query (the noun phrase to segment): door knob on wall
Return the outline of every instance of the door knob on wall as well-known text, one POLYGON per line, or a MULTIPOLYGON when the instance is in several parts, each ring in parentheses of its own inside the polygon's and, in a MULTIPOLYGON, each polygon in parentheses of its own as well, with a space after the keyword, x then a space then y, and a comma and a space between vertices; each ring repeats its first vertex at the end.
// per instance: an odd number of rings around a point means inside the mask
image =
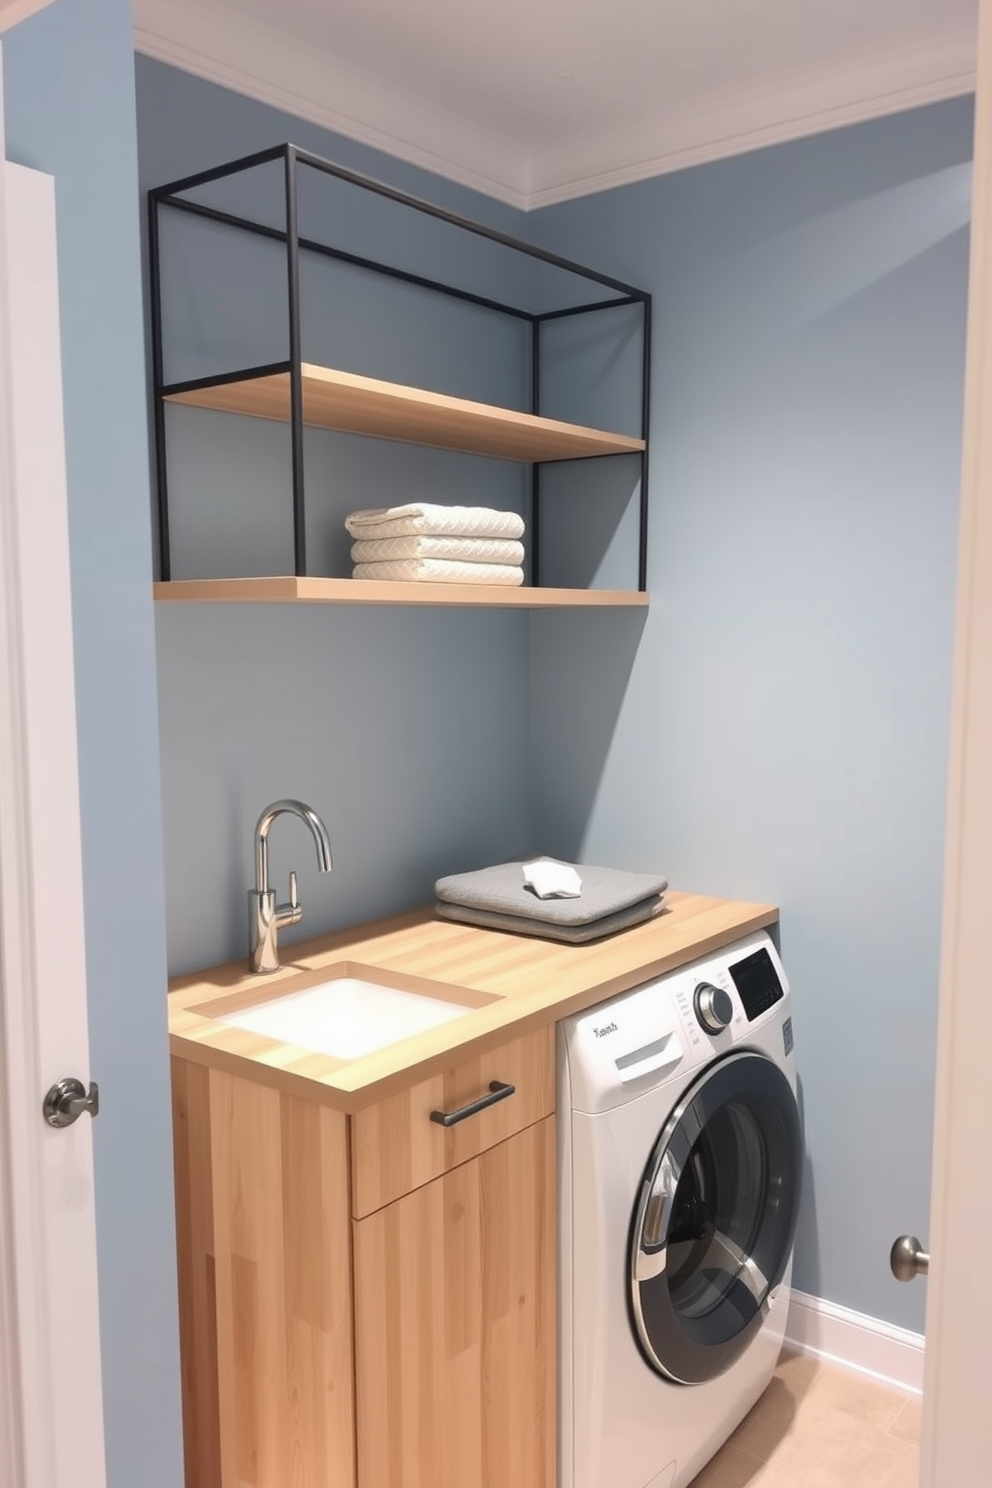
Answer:
POLYGON ((99 1114, 99 1089, 96 1083, 91 1082, 88 1091, 78 1079, 70 1077, 59 1081, 48 1090, 43 1102, 43 1115, 48 1124, 57 1128, 63 1128, 72 1124, 83 1114, 87 1112, 94 1118, 99 1114))
POLYGON ((892 1247, 890 1254, 890 1265, 893 1276, 900 1282, 908 1282, 919 1276, 928 1274, 930 1255, 924 1251, 918 1238, 911 1235, 904 1235, 897 1238, 892 1247))

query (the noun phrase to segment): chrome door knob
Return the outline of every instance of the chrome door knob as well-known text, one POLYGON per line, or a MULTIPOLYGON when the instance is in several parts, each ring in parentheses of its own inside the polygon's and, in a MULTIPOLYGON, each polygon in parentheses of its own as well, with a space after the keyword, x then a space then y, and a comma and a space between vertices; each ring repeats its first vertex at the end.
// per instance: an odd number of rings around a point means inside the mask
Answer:
POLYGON ((99 1087, 91 1081, 88 1091, 78 1079, 70 1077, 59 1081, 48 1090, 43 1102, 43 1116, 49 1125, 58 1128, 70 1126, 82 1115, 88 1112, 94 1119, 99 1113, 99 1087))
POLYGON ((890 1268, 895 1279, 901 1282, 910 1282, 918 1276, 928 1274, 930 1255, 924 1251, 918 1238, 911 1235, 902 1235, 894 1242, 890 1254, 890 1268))

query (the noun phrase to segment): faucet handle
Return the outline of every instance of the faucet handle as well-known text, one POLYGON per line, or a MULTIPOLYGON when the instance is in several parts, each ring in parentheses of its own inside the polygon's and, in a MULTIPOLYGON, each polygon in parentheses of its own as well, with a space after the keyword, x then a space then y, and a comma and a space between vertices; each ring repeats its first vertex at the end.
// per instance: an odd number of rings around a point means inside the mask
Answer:
POLYGON ((289 903, 275 906, 276 926, 282 927, 299 923, 303 916, 303 911, 299 901, 297 875, 295 871, 291 871, 289 877, 289 903))

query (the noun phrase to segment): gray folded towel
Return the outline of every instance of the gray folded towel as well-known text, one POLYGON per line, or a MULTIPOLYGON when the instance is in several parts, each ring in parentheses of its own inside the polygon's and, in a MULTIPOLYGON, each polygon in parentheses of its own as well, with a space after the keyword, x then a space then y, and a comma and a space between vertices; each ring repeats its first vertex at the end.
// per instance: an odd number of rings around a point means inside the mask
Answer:
POLYGON ((602 916, 588 923, 571 926, 539 919, 470 908, 464 905, 440 901, 434 907, 440 918, 476 926, 532 936, 573 944, 581 944, 626 930, 655 917, 664 911, 664 895, 656 894, 615 913, 602 916))
POLYGON ((586 865, 570 864, 578 870, 582 881, 581 894, 576 898, 542 900, 524 886, 520 864, 536 854, 480 870, 441 878, 435 883, 435 892, 439 901, 491 914, 510 915, 562 926, 580 926, 609 916, 663 892, 668 887, 667 880, 660 876, 586 865))

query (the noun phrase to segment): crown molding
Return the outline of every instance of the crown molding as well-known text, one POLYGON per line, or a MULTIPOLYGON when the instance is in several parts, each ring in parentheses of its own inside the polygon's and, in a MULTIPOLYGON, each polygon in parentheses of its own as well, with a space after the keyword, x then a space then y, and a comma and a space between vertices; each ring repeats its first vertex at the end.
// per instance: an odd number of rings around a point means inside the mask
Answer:
POLYGON ((949 30, 918 43, 828 68, 768 78, 740 92, 705 101, 690 109, 663 110, 630 126, 531 151, 481 130, 423 98, 348 66, 329 54, 295 42, 277 29, 245 18, 209 0, 133 0, 136 50, 525 211, 968 93, 975 83, 975 35, 967 28, 949 30))
POLYGON ((529 210, 659 175, 971 93, 975 85, 975 35, 967 31, 955 32, 836 67, 768 79, 736 94, 709 101, 689 111, 654 116, 633 127, 573 142, 539 153, 532 159, 527 195, 529 210))
POLYGON ((54 0, 0 0, 0 33, 4 32, 42 9, 46 8, 54 0))
POLYGON ((518 147, 498 139, 408 91, 345 64, 328 53, 300 45, 278 30, 201 0, 133 0, 134 42, 136 51, 332 131, 522 210, 526 210, 526 161, 518 147))

